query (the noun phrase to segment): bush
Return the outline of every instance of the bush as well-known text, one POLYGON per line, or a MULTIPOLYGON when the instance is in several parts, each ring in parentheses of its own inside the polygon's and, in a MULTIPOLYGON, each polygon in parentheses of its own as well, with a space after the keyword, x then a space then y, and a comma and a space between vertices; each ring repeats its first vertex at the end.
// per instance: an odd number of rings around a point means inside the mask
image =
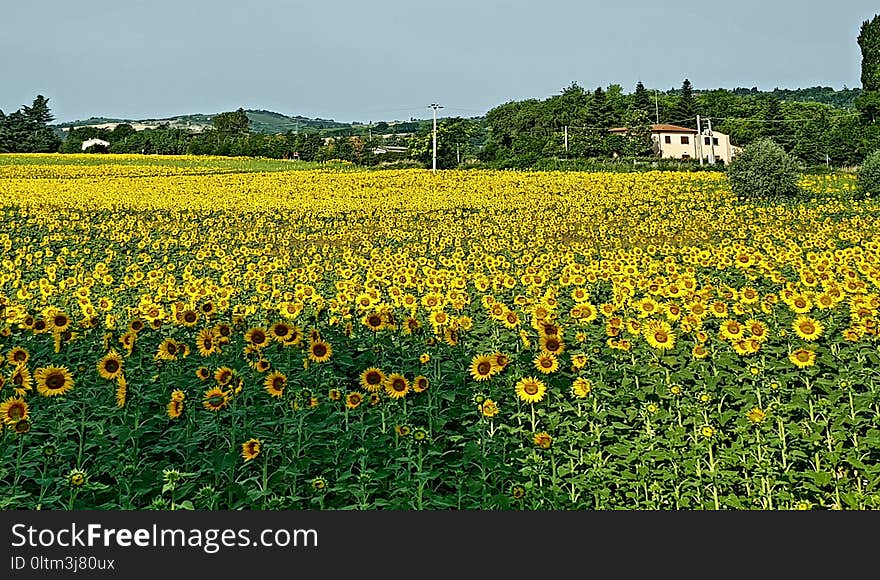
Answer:
POLYGON ((880 149, 870 154, 858 170, 857 179, 856 198, 859 199, 880 197, 880 149))
POLYGON ((801 172, 798 162, 780 146, 767 137, 753 142, 734 158, 727 171, 733 193, 741 200, 750 199, 788 199, 798 197, 801 193, 798 183, 801 172))

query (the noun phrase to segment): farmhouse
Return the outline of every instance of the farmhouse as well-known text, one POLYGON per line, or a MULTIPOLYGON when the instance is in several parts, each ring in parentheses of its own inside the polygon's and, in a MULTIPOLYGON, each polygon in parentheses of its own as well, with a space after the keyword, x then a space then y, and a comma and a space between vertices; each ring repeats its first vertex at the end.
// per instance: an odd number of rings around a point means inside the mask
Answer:
MULTIPOLYGON (((662 159, 698 159, 702 158, 711 164, 719 160, 728 165, 741 148, 731 145, 729 135, 720 132, 704 130, 701 136, 695 129, 669 124, 652 124, 651 131, 654 153, 662 159)), ((613 133, 625 133, 629 130, 624 127, 608 129, 613 133)))
POLYGON ((110 144, 109 142, 101 139, 94 138, 83 141, 81 149, 82 151, 86 151, 92 148, 96 152, 108 152, 110 144))

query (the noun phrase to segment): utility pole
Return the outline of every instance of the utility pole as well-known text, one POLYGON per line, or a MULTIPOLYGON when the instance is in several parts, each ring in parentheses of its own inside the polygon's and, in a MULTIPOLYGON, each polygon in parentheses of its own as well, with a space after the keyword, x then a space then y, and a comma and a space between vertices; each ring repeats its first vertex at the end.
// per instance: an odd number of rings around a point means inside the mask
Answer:
POLYGON ((567 157, 568 153, 568 125, 564 126, 564 149, 567 157))
POLYGON ((655 105, 655 111, 656 123, 659 124, 659 105, 657 93, 657 89, 654 89, 655 105))
POLYGON ((707 117, 708 129, 710 140, 711 145, 709 161, 710 164, 714 165, 715 163, 714 139, 712 131, 711 117, 707 117))
POLYGON ((437 166, 437 109, 444 107, 440 105, 433 102, 430 106, 433 110, 433 154, 432 171, 436 174, 437 166))
POLYGON ((698 148, 699 154, 700 165, 702 166, 704 163, 703 156, 702 139, 703 139, 701 127, 701 122, 700 115, 696 115, 697 139, 698 148))

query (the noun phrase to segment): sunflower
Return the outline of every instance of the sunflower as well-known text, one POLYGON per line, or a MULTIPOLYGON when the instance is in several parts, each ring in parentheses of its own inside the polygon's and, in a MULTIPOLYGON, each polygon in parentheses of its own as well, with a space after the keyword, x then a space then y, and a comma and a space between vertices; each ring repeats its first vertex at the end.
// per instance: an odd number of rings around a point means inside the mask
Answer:
POLYGON ((509 355, 500 352, 496 352, 490 355, 495 374, 496 373, 503 371, 511 361, 511 359, 509 355))
POLYGON ((742 325, 736 320, 728 319, 721 322, 720 327, 720 333, 723 338, 727 340, 734 341, 741 339, 743 335, 744 329, 742 325))
POLYGON ((708 438, 712 438, 715 434, 715 429, 708 425, 706 425, 701 428, 700 432, 703 437, 708 438))
POLYGON ((176 389, 172 392, 171 396, 171 400, 183 402, 185 399, 185 394, 182 390, 178 389, 176 389))
POLYGON ((484 417, 491 418, 495 417, 499 413, 499 409, 496 403, 491 399, 485 399, 479 406, 479 410, 484 417))
POLYGON ((383 387, 386 376, 381 370, 375 367, 370 367, 362 372, 360 375, 360 384, 366 391, 375 392, 380 391, 383 387))
POLYGON ((431 359, 430 355, 426 353, 424 353, 420 355, 419 360, 421 364, 425 364, 429 362, 431 359))
POLYGON ((346 397, 346 407, 349 409, 355 409, 360 406, 363 401, 364 396, 360 393, 355 391, 347 394, 346 397))
POLYGON ((321 491, 325 489, 327 485, 326 479, 319 477, 312 480, 311 485, 315 491, 321 491))
POLYGON ((255 327, 248 330, 245 334, 245 339, 249 345, 256 349, 261 349, 269 344, 270 337, 264 329, 257 327, 255 327))
POLYGON ((58 311, 47 318, 47 329, 58 334, 65 331, 71 326, 71 320, 69 316, 63 312, 58 311))
POLYGON ((547 389, 546 385, 539 379, 532 377, 526 377, 519 380, 514 389, 522 402, 531 403, 539 402, 543 399, 547 389))
POLYGON ((196 346, 201 356, 206 357, 220 351, 217 338, 214 329, 209 328, 205 328, 200 330, 196 338, 196 346))
POLYGON ((34 321, 33 329, 35 333, 42 333, 46 331, 48 325, 45 319, 39 318, 34 321))
POLYGON ((377 332, 385 327, 385 321, 381 313, 373 313, 367 314, 361 319, 362 324, 374 332, 377 332))
POLYGON ((143 321, 138 318, 135 318, 130 321, 129 330, 135 333, 139 332, 144 329, 145 326, 143 321))
POLYGON ((414 378, 411 384, 412 388, 415 393, 420 393, 428 390, 429 386, 429 382, 427 378, 423 375, 419 375, 414 378))
POLYGON ((125 404, 127 396, 127 382, 124 375, 120 375, 117 379, 117 388, 115 396, 117 408, 122 408, 125 404))
POLYGON ((259 439, 252 438, 242 444, 242 450, 241 454, 245 462, 253 460, 260 454, 262 443, 259 439))
POLYGON ((392 399, 399 399, 405 397, 409 391, 410 387, 409 383, 405 377, 398 373, 392 373, 386 378, 385 385, 385 391, 392 399))
POLYGON ((483 354, 480 354, 473 357, 470 367, 470 374, 475 381, 484 381, 489 379, 495 374, 495 370, 493 366, 491 356, 483 354))
POLYGON ((381 401, 381 396, 378 392, 375 392, 371 393, 369 398, 369 402, 371 406, 375 406, 379 404, 381 401))
POLYGON ((207 409, 215 412, 227 406, 229 401, 229 393, 218 386, 213 388, 206 390, 203 397, 203 406, 207 409))
POLYGON ((199 379, 204 381, 211 377, 211 373, 209 369, 205 367, 199 367, 196 371, 196 375, 199 379))
POLYGON ((114 350, 112 350, 97 362, 97 368, 99 375, 106 380, 114 380, 122 373, 123 367, 123 361, 119 354, 114 350))
POLYGON ((0 421, 8 425, 14 426, 19 421, 28 419, 29 406, 23 399, 10 397, 0 404, 0 421))
POLYGON ((409 425, 396 425, 395 430, 396 434, 400 437, 405 437, 410 434, 412 430, 409 425))
POLYGON ((534 444, 544 449, 549 449, 552 444, 552 437, 547 433, 545 432, 535 433, 533 440, 534 444))
POLYGON ((283 396, 287 380, 285 375, 277 371, 276 371, 269 374, 264 381, 264 388, 273 398, 279 398, 283 396))
POLYGON ((707 357, 709 353, 705 346, 701 345, 695 345, 692 350, 692 356, 697 359, 702 359, 707 357))
POLYGON ((177 360, 178 354, 182 354, 182 350, 181 345, 172 339, 165 339, 158 347, 158 351, 155 358, 159 360, 172 361, 177 360))
POLYGON ((656 324, 648 326, 644 331, 644 335, 648 344, 654 348, 661 350, 668 350, 673 348, 675 344, 675 335, 668 324, 664 322, 660 322, 656 324))
POLYGON ((539 340, 540 347, 544 353, 558 355, 564 352, 565 348, 564 344, 558 335, 542 335, 539 340))
POLYGON ((29 359, 29 354, 28 350, 23 347, 14 347, 7 353, 6 358, 10 365, 23 365, 27 363, 29 359))
POLYGON ((807 341, 813 341, 819 338, 822 334, 824 330, 824 326, 819 321, 807 316, 801 315, 796 318, 792 324, 792 328, 797 336, 807 341))
POLYGON ((515 500, 520 500, 524 498, 526 491, 524 487, 520 485, 514 485, 511 489, 511 497, 515 500))
POLYGON ((214 375, 215 380, 217 381, 218 385, 223 386, 230 384, 234 375, 234 371, 228 367, 224 366, 215 370, 214 375))
POLYGON ((209 317, 216 313, 216 306, 211 301, 207 301, 200 306, 200 311, 207 317, 209 317))
POLYGON ((533 358, 533 364, 537 370, 544 374, 549 374, 558 370, 559 364, 557 357, 555 355, 547 353, 543 353, 533 358))
POLYGON ((342 393, 339 389, 335 388, 331 388, 328 392, 328 398, 332 401, 340 401, 343 397, 342 393))
POLYGON ((198 323, 199 317, 199 313, 192 309, 187 309, 180 313, 178 317, 179 322, 183 325, 187 327, 194 327, 198 323))
POLYGON ((15 433, 21 435, 25 434, 29 432, 31 428, 31 422, 26 419, 22 419, 15 423, 14 428, 15 433))
POLYGON ((309 359, 316 363, 322 363, 328 361, 332 355, 332 348, 330 344, 320 339, 311 342, 309 349, 309 359))
POLYGON ((32 389, 31 383, 32 379, 31 373, 27 367, 23 365, 18 365, 13 372, 10 379, 16 394, 22 396, 28 391, 32 389))
POLYGON ((74 469, 69 472, 67 478, 68 484, 74 487, 81 487, 86 483, 87 479, 87 474, 84 470, 78 469, 74 469))
POLYGON ((428 437, 428 432, 424 429, 418 428, 413 431, 413 439, 418 443, 423 443, 427 441, 428 437))
POLYGON ((746 414, 747 418, 750 422, 755 424, 763 422, 766 418, 766 414, 763 410, 758 407, 754 407, 746 414))
POLYGON ((64 366, 57 367, 56 366, 36 368, 35 375, 38 392, 42 395, 48 397, 63 395, 70 391, 74 386, 74 381, 72 376, 68 369, 64 366))
POLYGON ((283 322, 279 322, 270 326, 268 332, 269 336, 274 340, 283 344, 290 339, 293 329, 291 326, 283 322))
POLYGON ((572 385, 571 390, 573 395, 577 398, 582 399, 587 397, 590 393, 592 389, 592 384, 589 379, 581 378, 577 378, 572 385))
POLYGON ((789 360, 795 365, 800 368, 812 366, 815 364, 816 354, 814 351, 803 349, 799 349, 789 354, 789 360))

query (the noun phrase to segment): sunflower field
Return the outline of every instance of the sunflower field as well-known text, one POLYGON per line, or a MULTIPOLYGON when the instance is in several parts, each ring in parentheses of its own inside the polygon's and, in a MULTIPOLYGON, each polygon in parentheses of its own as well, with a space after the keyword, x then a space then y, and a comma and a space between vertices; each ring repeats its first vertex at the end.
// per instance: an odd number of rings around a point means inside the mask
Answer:
POLYGON ((880 202, 852 199, 855 179, 845 175, 807 176, 801 182, 812 198, 789 206, 737 203, 722 172, 603 173, 393 170, 365 172, 340 166, 296 169, 264 162, 252 167, 215 158, 49 155, 1 155, 0 162, 0 505, 4 509, 880 509, 880 343, 877 338, 880 303, 880 202))

